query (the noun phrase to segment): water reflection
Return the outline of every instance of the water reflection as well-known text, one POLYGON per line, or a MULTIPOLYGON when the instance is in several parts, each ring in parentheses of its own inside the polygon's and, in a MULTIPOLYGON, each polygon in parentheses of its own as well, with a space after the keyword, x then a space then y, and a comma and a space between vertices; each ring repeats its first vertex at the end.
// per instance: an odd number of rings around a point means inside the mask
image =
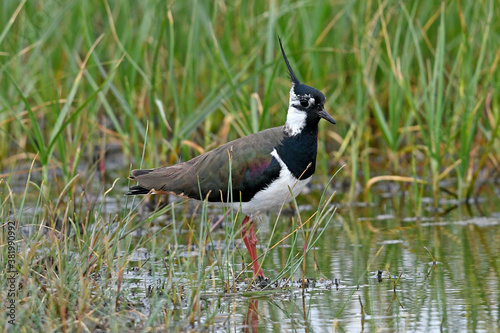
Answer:
POLYGON ((259 302, 258 300, 250 299, 249 302, 247 311, 243 324, 243 332, 248 333, 254 333, 258 332, 259 321, 259 317, 258 306, 259 302))
MULTIPOLYGON (((393 331, 439 331, 445 329, 450 331, 475 330, 497 331, 500 310, 499 301, 500 272, 498 259, 500 252, 500 221, 496 205, 483 205, 481 209, 487 216, 473 216, 468 209, 456 209, 445 217, 432 214, 418 218, 412 215, 412 209, 401 204, 399 200, 384 200, 379 206, 345 207, 336 213, 334 222, 329 225, 305 260, 306 277, 310 279, 309 285, 303 291, 301 283, 292 282, 302 278, 301 266, 286 286, 265 291, 258 297, 241 293, 247 287, 246 282, 238 282, 239 291, 229 295, 225 293, 218 271, 214 271, 212 282, 206 284, 204 298, 211 300, 199 315, 208 319, 206 328, 210 331, 276 332, 287 331, 313 332, 334 331, 350 331, 367 332, 384 330, 393 331), (225 319, 215 324, 215 314, 225 319)), ((277 247, 266 257, 263 268, 268 276, 276 276, 281 269, 289 264, 290 258, 304 250, 303 233, 294 240, 277 247)), ((290 217, 282 217, 272 238, 274 218, 272 217, 259 226, 259 238, 264 245, 272 237, 271 245, 294 229, 290 217)), ((223 243, 215 243, 206 249, 207 267, 219 258, 223 243)), ((195 260, 201 251, 191 245, 182 258, 195 260)), ((214 232, 213 239, 222 238, 224 227, 214 232)), ((235 263, 234 270, 242 269, 244 263, 235 263)), ((166 234, 164 240, 156 239, 159 243, 171 241, 166 234)), ((161 270, 156 268, 157 278, 163 278, 161 270)), ((301 211, 304 217, 311 213, 301 211)), ((178 235, 180 243, 184 239, 178 235)), ((234 244, 229 249, 234 252, 234 244)), ((152 258, 148 265, 156 261, 152 258)))

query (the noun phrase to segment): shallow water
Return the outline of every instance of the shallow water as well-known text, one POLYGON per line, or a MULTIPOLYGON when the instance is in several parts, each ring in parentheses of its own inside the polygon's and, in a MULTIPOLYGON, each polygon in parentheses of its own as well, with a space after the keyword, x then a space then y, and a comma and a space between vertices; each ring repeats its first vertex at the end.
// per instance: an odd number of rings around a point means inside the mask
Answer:
MULTIPOLYGON (((499 331, 500 241, 500 211, 497 195, 493 194, 476 200, 473 206, 460 205, 445 215, 435 215, 430 202, 423 201, 425 217, 415 218, 411 205, 397 196, 386 196, 375 205, 360 204, 340 207, 313 249, 306 256, 305 275, 309 280, 309 287, 302 291, 302 283, 283 282, 282 288, 242 293, 249 284, 249 278, 236 281, 237 293, 226 292, 216 266, 201 288, 201 316, 187 329, 217 331, 279 332, 286 331, 324 332, 329 331, 441 331, 499 331)), ((148 313, 151 287, 161 288, 161 282, 167 273, 163 261, 150 257, 145 267, 149 267, 148 275, 141 269, 129 271, 124 277, 127 287, 134 292, 127 296, 139 312, 148 313)), ((296 244, 286 242, 272 250, 262 265, 267 277, 274 278, 286 264, 290 254, 300 252, 303 247, 303 233, 300 233, 296 244)), ((234 243, 216 242, 224 238, 223 227, 213 232, 214 242, 205 248, 204 256, 215 257, 225 248, 234 249, 234 243)), ((275 215, 259 223, 259 254, 267 247, 275 221, 275 215)), ((292 231, 292 215, 279 217, 278 235, 274 235, 271 245, 292 231)), ((196 258, 201 254, 199 248, 190 243, 178 248, 180 258, 196 258)), ((198 286, 180 274, 178 282, 188 295, 198 286)), ((443 200, 438 211, 442 213, 458 203, 453 200, 443 200)), ((143 267, 146 250, 132 258, 131 263, 143 267)), ((164 241, 161 234, 156 238, 159 243, 172 241, 167 230, 164 241)), ((311 215, 306 206, 300 206, 302 219, 311 215)), ((302 271, 301 266, 293 276, 293 281, 302 278, 302 271)), ((242 269, 241 261, 235 260, 233 268, 236 272, 242 269)), ((211 261, 205 259, 203 266, 208 272, 211 261)), ((179 244, 185 239, 179 233, 179 244)), ((178 274, 174 265, 171 274, 178 274)))
MULTIPOLYGON (((175 212, 177 223, 174 230, 172 213, 161 214, 146 228, 139 227, 125 240, 118 257, 127 261, 121 292, 128 307, 126 321, 128 327, 160 326, 167 329, 222 332, 228 331, 266 332, 298 331, 317 332, 343 331, 347 332, 398 331, 426 332, 449 331, 500 331, 500 204, 498 188, 492 187, 466 205, 452 198, 443 197, 435 210, 432 198, 422 198, 422 217, 416 217, 415 204, 396 187, 384 192, 388 188, 373 190, 372 203, 333 204, 337 208, 329 224, 322 223, 316 233, 323 232, 306 256, 304 274, 308 283, 302 290, 302 264, 292 274, 288 272, 274 284, 266 288, 250 286, 252 271, 234 280, 249 259, 236 231, 234 240, 225 240, 230 219, 222 222, 211 234, 211 241, 201 248, 193 239, 200 233, 202 208, 194 202, 177 201, 175 212), (193 321, 186 327, 186 319, 194 305, 190 302, 194 293, 199 293, 199 304, 193 321), (169 322, 148 322, 148 316, 159 311, 169 311, 169 322), (215 264, 228 257, 232 275, 228 278, 228 266, 215 264), (201 280, 199 273, 208 273, 201 280)), ((120 194, 126 190, 116 188, 117 196, 95 197, 84 204, 93 209, 99 208, 103 216, 125 215, 129 211, 137 214, 135 221, 139 224, 153 213, 154 205, 128 200, 120 194)), ((281 217, 271 214, 257 223, 260 254, 296 229, 298 221, 291 208, 286 206, 281 217)), ((262 264, 266 276, 272 280, 286 267, 290 267, 290 258, 303 252, 305 232, 313 230, 311 222, 299 231, 295 243, 291 237, 270 251, 262 264)), ((314 213, 321 187, 315 187, 298 198, 300 215, 303 222, 314 213)), ((222 209, 207 207, 207 217, 214 222, 222 215, 222 209)), ((23 219, 29 221, 43 210, 26 206, 23 219)), ((39 229, 34 222, 31 229, 23 226, 23 233, 35 232, 39 229)), ((107 233, 117 229, 116 223, 111 223, 107 233)))

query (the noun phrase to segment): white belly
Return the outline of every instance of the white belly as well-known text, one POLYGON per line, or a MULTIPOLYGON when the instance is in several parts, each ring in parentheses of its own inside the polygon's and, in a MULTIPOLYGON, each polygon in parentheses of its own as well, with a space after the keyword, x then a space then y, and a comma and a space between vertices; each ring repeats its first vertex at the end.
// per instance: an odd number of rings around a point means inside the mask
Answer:
MULTIPOLYGON (((286 169, 286 175, 283 175, 283 168, 279 178, 274 181, 270 186, 256 193, 254 197, 248 202, 241 203, 241 210, 246 215, 253 215, 259 212, 265 212, 273 210, 278 211, 282 205, 288 203, 299 194, 310 181, 312 177, 304 180, 298 180, 294 178, 290 172, 286 169)), ((240 203, 233 203, 233 208, 238 209, 240 208, 240 203)))
MULTIPOLYGON (((281 159, 275 149, 270 153, 279 163, 281 167, 280 175, 266 188, 256 193, 254 197, 248 202, 241 203, 242 212, 247 215, 253 215, 259 212, 264 212, 272 210, 279 210, 283 204, 285 204, 289 202, 298 195, 311 180, 312 176, 306 179, 301 180, 297 180, 288 169, 285 163, 281 159)), ((240 203, 233 203, 233 208, 240 208, 240 203)))

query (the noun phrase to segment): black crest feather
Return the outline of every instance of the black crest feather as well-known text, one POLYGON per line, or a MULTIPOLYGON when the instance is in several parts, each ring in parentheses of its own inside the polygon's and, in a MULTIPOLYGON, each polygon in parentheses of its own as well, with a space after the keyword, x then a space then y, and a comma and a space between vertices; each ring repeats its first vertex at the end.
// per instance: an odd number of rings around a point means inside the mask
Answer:
POLYGON ((278 37, 279 42, 283 57, 287 66, 289 73, 290 79, 293 85, 298 85, 302 83, 297 79, 297 78, 291 67, 284 51, 280 37, 278 37))

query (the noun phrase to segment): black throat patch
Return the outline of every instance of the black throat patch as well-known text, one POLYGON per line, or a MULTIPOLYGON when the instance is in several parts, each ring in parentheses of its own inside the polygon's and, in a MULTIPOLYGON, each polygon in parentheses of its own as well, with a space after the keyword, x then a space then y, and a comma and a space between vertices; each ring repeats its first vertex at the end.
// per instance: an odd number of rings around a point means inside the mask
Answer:
POLYGON ((298 179, 306 179, 313 175, 315 171, 316 158, 317 154, 317 141, 318 129, 317 125, 318 121, 314 120, 315 124, 307 124, 305 128, 297 135, 285 137, 280 145, 276 149, 279 156, 285 164, 294 177, 298 179))

